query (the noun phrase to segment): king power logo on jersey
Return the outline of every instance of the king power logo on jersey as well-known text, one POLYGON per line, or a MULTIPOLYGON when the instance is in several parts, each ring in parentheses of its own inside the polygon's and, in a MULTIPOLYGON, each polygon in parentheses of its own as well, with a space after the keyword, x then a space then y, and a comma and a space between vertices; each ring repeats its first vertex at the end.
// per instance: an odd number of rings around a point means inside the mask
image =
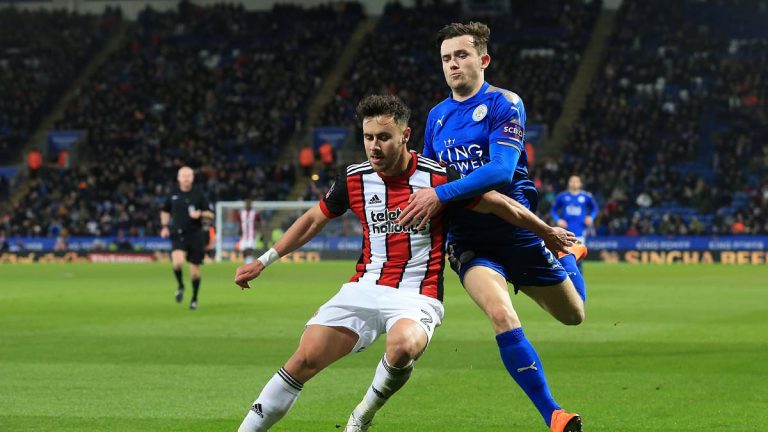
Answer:
POLYGON ((452 166, 462 173, 466 173, 482 166, 486 163, 483 157, 483 150, 481 146, 477 144, 471 144, 467 146, 458 146, 450 148, 437 152, 438 161, 444 164, 448 164, 452 166))
POLYGON ((430 223, 428 222, 422 230, 418 230, 415 225, 407 228, 402 226, 395 222, 399 217, 402 209, 398 208, 394 210, 374 211, 370 211, 370 221, 369 225, 371 234, 386 234, 405 233, 409 234, 428 233, 430 229, 430 223))

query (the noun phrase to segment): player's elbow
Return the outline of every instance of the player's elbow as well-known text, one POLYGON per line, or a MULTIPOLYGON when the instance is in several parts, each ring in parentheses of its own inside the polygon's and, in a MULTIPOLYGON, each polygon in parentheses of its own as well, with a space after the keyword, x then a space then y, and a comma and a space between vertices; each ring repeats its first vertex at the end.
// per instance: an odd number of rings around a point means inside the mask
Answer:
POLYGON ((505 186, 511 184, 514 178, 514 171, 507 171, 509 170, 499 168, 493 171, 493 172, 489 177, 494 189, 500 187, 505 186))

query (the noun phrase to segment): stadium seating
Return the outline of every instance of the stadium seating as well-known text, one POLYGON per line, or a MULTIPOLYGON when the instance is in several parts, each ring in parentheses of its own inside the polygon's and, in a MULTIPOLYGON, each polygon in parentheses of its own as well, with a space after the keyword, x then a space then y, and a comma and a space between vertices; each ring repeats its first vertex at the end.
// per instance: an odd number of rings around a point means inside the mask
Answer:
POLYGON ((87 147, 80 149, 87 162, 72 170, 50 171, 35 182, 33 192, 15 206, 10 235, 52 235, 54 228, 66 229, 70 234, 114 234, 119 227, 132 235, 157 235, 159 206, 175 180, 176 169, 184 163, 198 169, 198 178, 212 201, 247 198, 273 200, 282 198, 293 184, 293 166, 270 163, 281 153, 282 145, 303 119, 304 105, 362 15, 360 5, 351 4, 343 8, 319 7, 307 10, 292 6, 279 6, 268 12, 249 12, 238 6, 199 7, 183 2, 175 12, 142 11, 132 38, 106 61, 55 125, 61 129, 87 129, 89 136, 87 147), (300 47, 304 55, 293 55, 300 47))
POLYGON ((734 224, 741 217, 747 233, 768 233, 768 208, 765 204, 767 154, 764 145, 768 136, 765 124, 768 83, 759 77, 768 66, 768 35, 764 25, 768 20, 768 10, 758 2, 748 0, 719 2, 686 1, 682 2, 626 0, 621 5, 600 76, 593 82, 591 92, 559 164, 540 167, 535 174, 545 197, 563 188, 568 174, 579 173, 584 177, 586 189, 592 191, 603 206, 599 219, 598 234, 645 234, 732 233, 734 224))
POLYGON ((0 23, 13 23, 13 26, 0 25, 0 165, 16 162, 20 150, 38 124, 42 117, 75 77, 85 63, 103 44, 119 18, 119 13, 110 11, 101 16, 71 14, 64 11, 23 11, 12 8, 0 9, 0 23))
MULTIPOLYGON (((413 148, 422 149, 424 124, 430 109, 449 95, 439 60, 439 47, 435 42, 436 32, 448 23, 473 19, 462 15, 459 3, 438 3, 408 8, 395 4, 388 6, 373 34, 369 35, 331 103, 325 107, 318 126, 328 125, 357 127, 354 112, 357 102, 367 94, 387 92, 399 95, 412 110, 411 125, 413 131, 410 143, 413 148)), ((602 3, 577 0, 568 2, 552 1, 533 2, 513 1, 511 13, 495 17, 478 17, 474 19, 488 23, 491 29, 491 40, 489 47, 492 63, 486 74, 487 81, 517 92, 525 102, 529 123, 542 123, 551 127, 559 115, 568 85, 573 77, 602 3)), ((306 198, 321 196, 324 186, 307 188, 306 198)))

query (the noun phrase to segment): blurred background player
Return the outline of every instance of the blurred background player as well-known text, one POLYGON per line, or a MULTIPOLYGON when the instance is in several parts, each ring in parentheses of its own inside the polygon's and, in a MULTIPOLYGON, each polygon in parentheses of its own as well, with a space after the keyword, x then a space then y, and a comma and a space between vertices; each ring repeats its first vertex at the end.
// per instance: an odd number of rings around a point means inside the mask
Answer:
POLYGON ((185 260, 190 263, 190 269, 193 292, 189 308, 195 310, 198 306, 198 297, 201 281, 200 265, 203 263, 206 245, 203 226, 204 219, 213 219, 213 213, 210 209, 210 204, 200 188, 194 185, 194 172, 190 167, 184 166, 179 169, 177 177, 178 185, 166 199, 160 214, 162 228, 161 237, 166 238, 170 237, 172 244, 172 251, 171 255, 174 274, 177 281, 176 302, 181 303, 183 299, 185 287, 182 275, 182 266, 185 260))
POLYGON ((240 223, 239 228, 240 239, 238 243, 238 248, 242 253, 246 264, 252 263, 254 259, 253 256, 256 245, 260 235, 261 227, 261 221, 258 211, 252 208, 252 201, 248 199, 245 203, 245 207, 238 212, 238 218, 240 223))
POLYGON ((591 193, 582 190, 582 179, 578 176, 574 175, 569 178, 567 191, 562 192, 558 194, 551 208, 550 213, 553 220, 560 227, 565 228, 573 232, 582 243, 585 243, 585 238, 589 231, 593 228, 594 220, 598 212, 598 207, 591 193))
MULTIPOLYGON (((423 225, 442 204, 479 195, 490 190, 497 190, 534 211, 538 203, 537 190, 528 175, 527 158, 524 142, 526 115, 522 100, 516 93, 485 83, 484 74, 492 61, 487 49, 491 30, 484 24, 473 22, 466 24, 456 23, 445 26, 437 35, 444 76, 452 94, 432 109, 428 115, 424 137, 424 156, 455 168, 464 176, 459 180, 432 188, 422 189, 414 193, 400 220, 404 226, 423 225)), ((584 319, 585 286, 577 266, 578 257, 568 253, 557 259, 533 232, 508 225, 493 215, 484 215, 457 209, 450 222, 448 244, 452 257, 452 266, 469 295, 491 320, 502 360, 508 372, 531 400, 552 432, 577 432, 582 430, 581 416, 564 411, 551 394, 539 356, 524 334, 519 316, 513 307, 507 284, 511 283, 565 325, 579 325, 584 319)), ((578 252, 582 257, 586 250, 583 245, 577 245, 578 252)))

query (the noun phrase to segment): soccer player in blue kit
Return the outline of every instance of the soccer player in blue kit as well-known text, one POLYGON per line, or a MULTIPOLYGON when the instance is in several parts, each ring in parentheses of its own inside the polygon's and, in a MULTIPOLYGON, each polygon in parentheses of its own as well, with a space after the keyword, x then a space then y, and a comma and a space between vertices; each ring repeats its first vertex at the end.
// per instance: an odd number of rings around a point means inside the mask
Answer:
POLYGON ((598 211, 597 205, 591 193, 582 190, 582 182, 579 176, 574 175, 569 178, 568 183, 568 190, 558 194, 550 211, 551 216, 556 224, 573 232, 582 243, 585 243, 585 238, 588 228, 592 226, 598 211))
MULTIPOLYGON (((454 24, 445 27, 438 33, 444 76, 452 92, 450 96, 430 111, 425 128, 424 156, 459 169, 464 178, 438 187, 421 189, 411 196, 410 203, 401 215, 399 224, 424 226, 444 203, 478 195, 490 190, 501 192, 535 211, 538 203, 537 191, 528 176, 524 136, 526 116, 523 102, 517 94, 485 83, 484 72, 491 62, 487 51, 490 29, 483 23, 454 24)), ((515 292, 522 291, 558 320, 567 325, 579 325, 584 319, 585 286, 576 262, 586 254, 586 248, 580 244, 568 254, 557 259, 532 232, 507 225, 499 218, 458 210, 449 223, 448 249, 452 268, 457 272, 465 289, 491 321, 503 363, 512 377, 532 401, 552 432, 582 432, 582 421, 578 414, 568 413, 557 404, 550 392, 538 354, 523 333, 521 322, 511 302, 507 282, 514 284, 515 292)))

